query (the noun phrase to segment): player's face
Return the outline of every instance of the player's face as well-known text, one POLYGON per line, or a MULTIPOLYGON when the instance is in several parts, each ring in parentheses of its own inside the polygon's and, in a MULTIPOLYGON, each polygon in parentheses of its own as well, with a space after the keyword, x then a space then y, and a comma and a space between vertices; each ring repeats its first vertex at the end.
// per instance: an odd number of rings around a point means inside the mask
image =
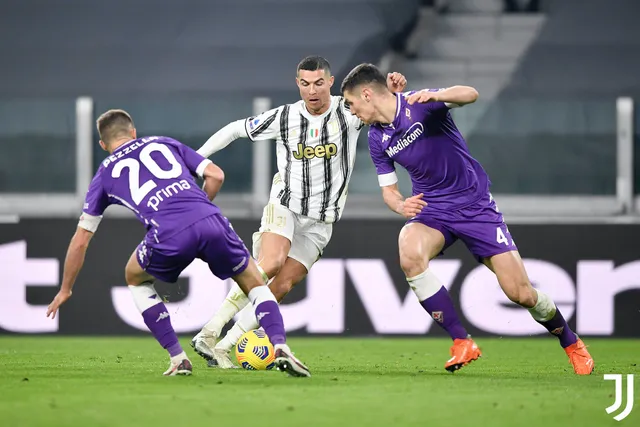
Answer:
POLYGON ((300 91, 300 95, 310 113, 319 115, 323 113, 329 108, 331 100, 330 90, 335 78, 323 70, 317 70, 313 71, 305 70, 299 70, 296 81, 300 91))
POLYGON ((370 90, 356 87, 353 91, 345 91, 343 95, 346 103, 349 107, 351 113, 359 118, 363 122, 368 125, 374 123, 375 109, 370 96, 370 90))

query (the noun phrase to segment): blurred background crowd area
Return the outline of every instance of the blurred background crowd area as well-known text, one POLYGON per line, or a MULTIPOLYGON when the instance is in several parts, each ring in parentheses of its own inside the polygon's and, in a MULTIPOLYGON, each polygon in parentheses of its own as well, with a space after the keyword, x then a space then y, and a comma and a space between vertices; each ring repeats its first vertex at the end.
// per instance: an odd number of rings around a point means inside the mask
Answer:
MULTIPOLYGON (((620 213, 620 97, 640 100, 640 28, 637 24, 640 5, 634 0, 216 0, 111 0, 107 2, 80 0, 5 0, 0 18, 0 144, 5 151, 0 158, 0 200, 17 200, 37 195, 82 194, 87 182, 78 179, 79 165, 89 162, 91 174, 105 155, 97 147, 97 133, 91 132, 91 150, 79 149, 78 97, 90 100, 92 120, 108 108, 124 108, 132 114, 140 135, 169 135, 197 149, 224 124, 255 114, 256 97, 271 107, 299 100, 294 78, 297 63, 306 55, 322 55, 330 61, 336 80, 332 93, 339 94, 339 84, 348 71, 360 62, 370 62, 407 76, 409 90, 463 84, 476 87, 481 95, 478 103, 453 112, 474 156, 486 167, 493 181, 493 193, 523 197, 531 202, 566 197, 613 201, 608 213, 620 213)), ((213 158, 226 170, 225 194, 251 195, 255 190, 255 151, 246 139, 234 143, 213 158)), ((349 194, 356 204, 380 196, 363 131, 349 194)), ((640 162, 635 161, 628 186, 635 182, 636 194, 640 193, 640 162)), ((275 155, 269 155, 270 174, 275 171, 275 155)), ((10 212, 15 208, 5 202, 1 212, 10 212)), ((634 145, 639 139, 637 129, 631 136, 634 145)), ((410 190, 406 176, 402 183, 405 192, 410 190)))

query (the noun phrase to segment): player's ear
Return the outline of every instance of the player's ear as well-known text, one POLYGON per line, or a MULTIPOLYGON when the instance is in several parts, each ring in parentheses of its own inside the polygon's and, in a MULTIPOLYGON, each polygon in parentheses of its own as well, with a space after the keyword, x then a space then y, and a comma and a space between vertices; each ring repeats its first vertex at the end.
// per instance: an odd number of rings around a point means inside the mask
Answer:
POLYGON ((371 88, 367 87, 363 87, 361 91, 361 96, 365 101, 369 102, 371 99, 372 92, 371 88))
POLYGON ((99 144, 100 146, 104 151, 108 151, 106 143, 103 142, 105 141, 99 140, 99 144))
POLYGON ((137 139, 137 132, 136 128, 133 128, 131 132, 132 139, 137 139))
POLYGON ((334 82, 335 81, 334 76, 331 76, 329 79, 329 87, 331 88, 333 86, 334 82))

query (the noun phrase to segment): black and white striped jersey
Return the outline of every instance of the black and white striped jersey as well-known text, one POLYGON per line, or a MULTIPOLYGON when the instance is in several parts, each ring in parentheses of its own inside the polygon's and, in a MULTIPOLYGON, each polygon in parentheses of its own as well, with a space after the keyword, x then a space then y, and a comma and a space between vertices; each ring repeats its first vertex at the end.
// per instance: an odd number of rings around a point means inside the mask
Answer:
POLYGON ((274 176, 270 199, 278 199, 281 204, 295 213, 329 223, 337 221, 341 216, 346 200, 348 183, 354 167, 357 140, 363 124, 357 117, 353 116, 345 106, 343 98, 338 96, 331 96, 331 107, 323 115, 313 116, 308 112, 303 101, 278 107, 245 120, 245 128, 252 141, 274 139, 278 145, 276 150, 278 171, 274 176))

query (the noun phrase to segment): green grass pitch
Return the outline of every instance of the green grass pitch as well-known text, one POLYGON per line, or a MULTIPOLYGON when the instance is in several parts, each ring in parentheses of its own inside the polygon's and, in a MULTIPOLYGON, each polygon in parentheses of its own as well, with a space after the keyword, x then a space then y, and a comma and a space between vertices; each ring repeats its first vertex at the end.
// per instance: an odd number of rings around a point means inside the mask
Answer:
POLYGON ((640 399, 629 417, 618 423, 604 409, 613 403, 614 384, 603 380, 604 373, 636 374, 636 396, 640 396, 640 340, 585 339, 596 362, 596 372, 591 376, 579 377, 573 374, 567 358, 555 339, 476 339, 485 354, 482 358, 452 375, 442 368, 448 356, 449 340, 427 338, 369 338, 357 339, 295 338, 290 340, 291 348, 311 368, 313 377, 309 379, 290 378, 276 371, 219 370, 206 367, 205 362, 192 352, 186 337, 181 340, 194 364, 194 376, 165 378, 160 375, 168 365, 168 357, 151 337, 133 338, 0 337, 0 421, 5 426, 216 426, 224 425, 297 426, 436 426, 547 427, 640 426, 640 399))

